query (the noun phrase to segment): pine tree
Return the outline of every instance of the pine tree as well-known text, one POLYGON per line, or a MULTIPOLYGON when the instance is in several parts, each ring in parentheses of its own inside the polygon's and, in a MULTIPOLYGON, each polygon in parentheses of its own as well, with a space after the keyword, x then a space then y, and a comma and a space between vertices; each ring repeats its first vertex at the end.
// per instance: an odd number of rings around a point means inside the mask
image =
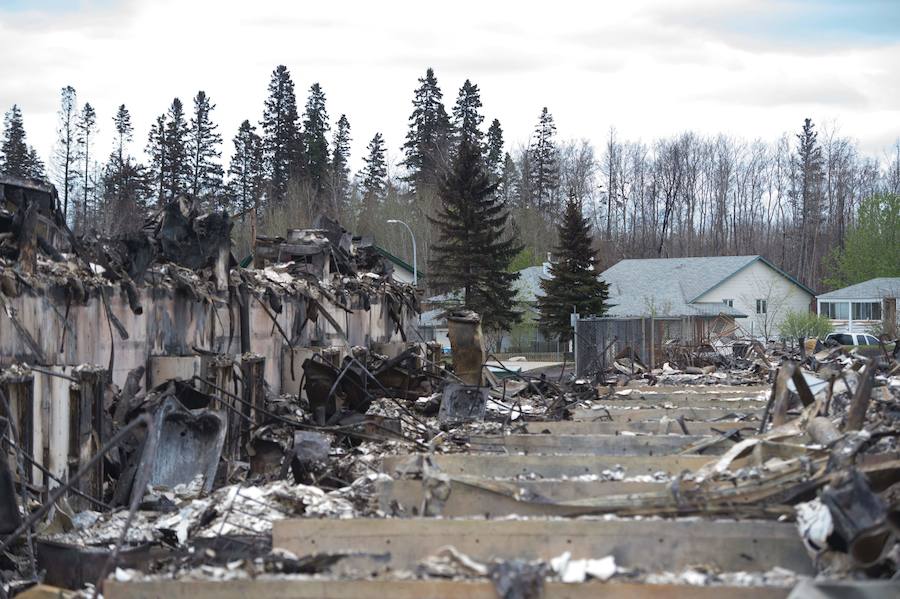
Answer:
POLYGON ((56 184, 62 195, 64 216, 68 215, 70 195, 74 193, 74 189, 77 176, 76 172, 77 144, 76 140, 77 104, 77 98, 75 89, 69 85, 61 89, 61 102, 58 114, 57 140, 53 160, 53 165, 56 172, 56 184))
POLYGON ((817 133, 811 119, 806 118, 801 133, 797 135, 798 147, 793 161, 797 172, 794 193, 794 202, 799 212, 800 229, 799 260, 797 271, 804 283, 811 284, 818 279, 814 264, 816 260, 820 223, 822 215, 822 184, 824 179, 822 149, 817 140, 817 133))
POLYGON ((338 121, 333 140, 331 175, 331 187, 333 216, 337 217, 346 212, 349 201, 350 184, 349 177, 350 170, 349 166, 350 150, 350 122, 343 113, 338 121))
POLYGON ((257 210, 264 181, 263 153, 262 140, 256 132, 256 128, 247 119, 241 123, 238 132, 233 139, 234 149, 229 168, 229 195, 233 204, 231 209, 242 213, 252 209, 257 210))
POLYGON ((315 197, 313 212, 317 213, 321 211, 328 180, 329 162, 329 150, 327 136, 330 127, 326 107, 326 97, 319 83, 314 83, 311 87, 304 114, 302 138, 307 161, 307 172, 315 197))
POLYGON ((103 179, 103 197, 107 213, 116 215, 115 219, 111 220, 109 229, 121 231, 134 227, 133 223, 122 222, 123 218, 140 219, 146 207, 146 198, 150 194, 151 184, 147 169, 128 154, 128 144, 133 140, 133 127, 128 109, 122 103, 113 118, 115 136, 114 145, 104 170, 103 179))
POLYGON ((405 158, 401 165, 407 168, 408 173, 404 180, 408 182, 413 192, 420 191, 426 187, 436 187, 448 157, 451 129, 450 121, 442 101, 442 93, 432 68, 428 68, 425 77, 418 80, 420 85, 414 92, 413 111, 409 119, 409 130, 403 147, 405 158))
POLYGON ((126 156, 126 146, 133 140, 133 127, 131 120, 130 113, 124 104, 119 106, 113 119, 116 138, 114 152, 120 163, 124 163, 126 156))
POLYGON ((530 193, 529 203, 543 213, 555 213, 557 208, 557 197, 559 177, 558 151, 555 140, 556 126, 548 110, 545 106, 542 111, 529 148, 530 169, 527 173, 530 193))
POLYGON ((148 137, 146 152, 150 159, 150 171, 148 175, 152 181, 156 190, 157 202, 160 206, 165 202, 166 180, 166 114, 160 114, 151 127, 148 137))
POLYGON ((81 222, 82 226, 86 226, 88 221, 89 196, 94 190, 90 175, 91 161, 91 145, 93 141, 93 136, 97 133, 96 113, 90 103, 85 103, 76 124, 78 135, 77 139, 82 170, 82 203, 81 222))
POLYGON ((278 202, 285 200, 289 179, 303 176, 305 168, 305 159, 298 127, 298 116, 294 85, 287 67, 279 65, 273 72, 268 89, 269 95, 265 102, 263 118, 260 124, 262 132, 265 163, 266 171, 273 199, 278 202))
POLYGON ((593 249, 589 223, 582 213, 582 204, 573 191, 566 202, 562 221, 559 226, 559 244, 555 249, 555 261, 550 268, 551 278, 539 282, 545 294, 537 299, 540 312, 540 326, 564 342, 572 339, 573 335, 570 319, 573 310, 582 315, 603 316, 608 298, 608 285, 598 278, 598 261, 593 249))
POLYGON ((473 84, 467 79, 460 89, 453 111, 453 121, 455 142, 456 146, 466 143, 479 149, 483 148, 484 135, 480 128, 484 118, 480 111, 482 104, 480 97, 480 92, 477 85, 473 84))
POLYGON ((106 233, 113 234, 136 230, 140 227, 146 212, 146 201, 151 192, 151 183, 147 169, 128 154, 128 144, 133 140, 133 128, 129 111, 124 104, 119 106, 113 120, 115 136, 113 148, 101 175, 103 209, 101 213, 105 221, 106 233))
POLYGON ((211 120, 211 113, 216 107, 201 89, 194 98, 194 112, 190 122, 190 130, 187 137, 187 147, 190 159, 191 179, 191 193, 194 197, 203 199, 207 201, 221 193, 223 185, 223 170, 220 163, 222 136, 217 130, 218 126, 211 120))
POLYGON ((497 183, 491 183, 484 167, 481 150, 464 140, 460 145, 448 172, 442 180, 439 188, 440 206, 435 217, 429 219, 438 230, 438 241, 433 244, 429 276, 437 291, 463 290, 463 305, 481 314, 484 329, 494 331, 506 331, 521 317, 514 307, 515 290, 511 284, 519 277, 518 273, 506 272, 511 260, 521 249, 507 231, 509 213, 496 194, 497 183))
POLYGON ((376 133, 367 146, 367 154, 363 159, 365 165, 359 175, 361 181, 360 188, 362 195, 362 210, 359 216, 358 228, 363 234, 372 232, 372 226, 375 220, 378 208, 382 205, 385 193, 387 172, 385 143, 381 133, 376 133))
POLYGON ((11 176, 34 178, 44 178, 44 166, 34 149, 27 144, 22 113, 19 107, 15 103, 6 114, 4 120, 4 132, 2 144, 0 148, 0 173, 11 176))
POLYGON ((372 197, 377 201, 383 200, 383 194, 386 186, 385 181, 387 175, 385 142, 381 133, 376 133, 370 142, 367 147, 368 155, 364 158, 365 166, 362 172, 362 189, 365 196, 372 197))
POLYGON ((499 119, 494 119, 488 129, 487 136, 485 159, 487 169, 490 175, 497 179, 501 177, 504 164, 503 142, 503 133, 499 119))
POLYGON ((521 183, 521 176, 515 162, 510 154, 507 152, 504 157, 500 172, 498 190, 498 196, 507 207, 517 206, 519 200, 521 183))
POLYGON ((179 98, 174 98, 166 116, 164 140, 164 156, 163 167, 165 183, 165 193, 168 200, 174 200, 180 195, 190 191, 192 172, 188 152, 188 124, 186 120, 183 105, 179 98))

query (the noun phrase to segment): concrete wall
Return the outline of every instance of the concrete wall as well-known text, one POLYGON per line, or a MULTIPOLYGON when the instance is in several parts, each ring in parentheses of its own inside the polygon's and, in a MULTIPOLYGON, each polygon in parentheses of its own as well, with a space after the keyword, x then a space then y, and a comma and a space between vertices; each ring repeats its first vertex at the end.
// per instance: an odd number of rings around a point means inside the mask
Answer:
POLYGON ((778 337, 781 323, 789 312, 809 312, 813 296, 781 274, 761 261, 758 260, 700 297, 699 302, 720 302, 726 299, 733 299, 733 307, 749 317, 735 319, 747 332, 755 336, 778 337), (756 314, 756 299, 767 300, 767 314, 756 314))
MULTIPOLYGON (((149 356, 170 355, 194 355, 194 347, 218 353, 239 354, 241 345, 238 303, 234 301, 229 307, 227 293, 222 294, 213 304, 192 299, 184 293, 162 288, 144 288, 140 290, 144 313, 136 316, 130 309, 124 293, 111 286, 108 293, 111 311, 121 322, 130 337, 123 341, 114 327, 111 334, 101 298, 96 293, 83 305, 71 304, 68 314, 69 329, 64 334, 63 315, 67 312, 64 290, 56 288, 39 295, 25 293, 19 297, 5 299, 16 310, 18 319, 40 347, 49 365, 70 366, 87 363, 108 367, 111 349, 114 349, 113 383, 122 386, 130 369, 147 364, 149 356)), ((307 322, 296 346, 348 346, 400 340, 399 334, 391 334, 392 323, 381 297, 371 297, 371 310, 355 309, 348 313, 322 297, 321 308, 330 312, 348 335, 346 340, 320 315, 317 322, 307 322)), ((286 342, 258 301, 251 298, 251 350, 266 357, 266 380, 275 394, 281 391, 281 370, 286 342)), ((18 362, 39 363, 6 314, 0 311, 0 367, 18 362)), ((302 321, 306 313, 306 298, 283 297, 283 310, 276 320, 290 338, 296 318, 302 321)))

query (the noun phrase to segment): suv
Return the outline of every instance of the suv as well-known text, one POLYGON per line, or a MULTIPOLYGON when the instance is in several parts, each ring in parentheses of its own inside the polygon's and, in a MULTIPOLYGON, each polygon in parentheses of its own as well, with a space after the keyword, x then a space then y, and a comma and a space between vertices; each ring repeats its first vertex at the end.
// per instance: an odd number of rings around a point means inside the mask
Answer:
POLYGON ((879 341, 874 335, 859 333, 831 333, 826 336, 825 341, 826 345, 829 341, 833 341, 838 344, 846 346, 850 346, 867 345, 876 346, 880 345, 879 341))

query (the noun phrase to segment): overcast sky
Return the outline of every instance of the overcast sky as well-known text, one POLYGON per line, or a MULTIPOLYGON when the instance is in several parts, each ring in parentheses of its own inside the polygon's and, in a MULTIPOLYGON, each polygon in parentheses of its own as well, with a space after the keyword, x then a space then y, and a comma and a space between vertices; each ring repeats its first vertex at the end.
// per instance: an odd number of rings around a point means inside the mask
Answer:
POLYGON ((486 122, 499 117, 510 145, 526 142, 545 104, 554 115, 561 138, 589 138, 599 147, 613 125, 623 138, 648 140, 689 130, 772 140, 785 131, 797 131, 807 115, 819 124, 836 123, 841 134, 856 138, 865 152, 878 156, 900 136, 900 0, 737 0, 517 1, 353 1, 299 2, 259 0, 0 0, 0 110, 17 103, 23 108, 29 141, 49 160, 54 139, 60 87, 72 84, 80 102, 89 101, 98 112, 103 156, 111 149, 112 112, 123 102, 130 108, 136 129, 133 150, 142 153, 150 123, 177 95, 186 103, 203 88, 218 106, 214 113, 230 154, 232 137, 243 119, 259 122, 271 72, 277 64, 286 64, 292 72, 301 108, 312 82, 322 83, 333 123, 344 112, 352 125, 354 164, 376 130, 385 135, 393 162, 399 158, 414 89, 428 65, 435 69, 449 110, 465 77, 480 85, 486 122))

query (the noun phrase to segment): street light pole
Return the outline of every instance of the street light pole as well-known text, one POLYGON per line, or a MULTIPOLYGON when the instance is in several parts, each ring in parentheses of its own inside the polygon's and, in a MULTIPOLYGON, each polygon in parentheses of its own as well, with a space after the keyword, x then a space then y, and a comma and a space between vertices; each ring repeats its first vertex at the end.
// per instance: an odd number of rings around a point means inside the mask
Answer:
POLYGON ((408 230, 412 240, 413 260, 413 285, 417 287, 417 263, 416 240, 414 235, 409 225, 402 221, 394 219, 391 219, 386 222, 392 224, 402 224, 408 230))

